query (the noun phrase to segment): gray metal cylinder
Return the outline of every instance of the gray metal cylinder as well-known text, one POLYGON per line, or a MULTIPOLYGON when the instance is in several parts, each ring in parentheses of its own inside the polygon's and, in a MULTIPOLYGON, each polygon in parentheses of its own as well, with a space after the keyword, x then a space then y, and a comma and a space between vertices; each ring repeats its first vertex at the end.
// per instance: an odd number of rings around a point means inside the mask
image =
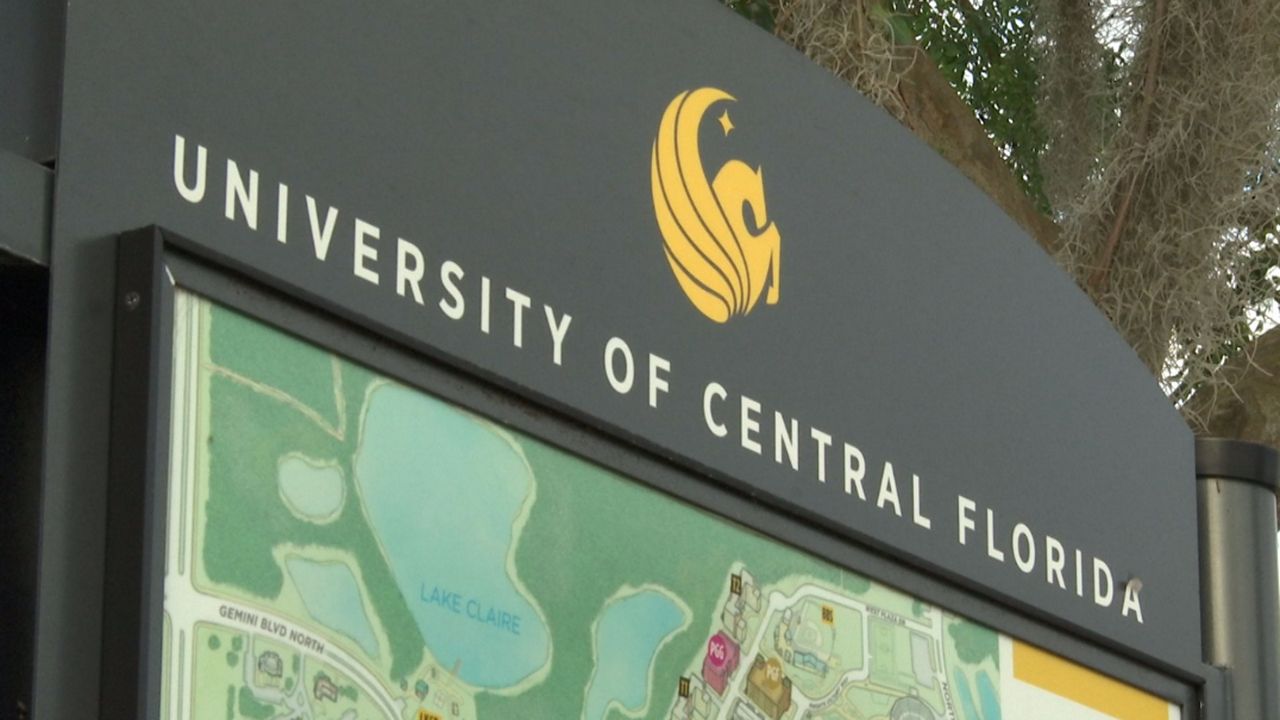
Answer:
POLYGON ((1269 448, 1245 442, 1215 438, 1197 438, 1196 450, 1198 486, 1203 648, 1205 662, 1228 670, 1230 703, 1234 720, 1280 720, 1280 580, 1277 569, 1277 517, 1276 510, 1277 454, 1269 448))

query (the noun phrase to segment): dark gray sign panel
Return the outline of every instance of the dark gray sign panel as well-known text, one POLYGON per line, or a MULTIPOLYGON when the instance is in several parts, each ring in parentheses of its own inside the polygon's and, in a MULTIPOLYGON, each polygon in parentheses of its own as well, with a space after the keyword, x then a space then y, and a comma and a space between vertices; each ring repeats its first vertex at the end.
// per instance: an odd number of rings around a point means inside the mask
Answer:
POLYGON ((62 37, 66 8, 64 4, 44 2, 40 0, 13 0, 0 6, 0 66, 5 69, 0 75, 0 98, 4 98, 4 112, 0 114, 0 149, 38 164, 49 163, 56 158, 57 151, 59 75, 61 71, 62 37))
MULTIPOLYGON (((423 2, 370 9, 336 2, 183 4, 117 0, 71 7, 54 253, 53 369, 50 478, 100 475, 105 448, 91 437, 105 425, 106 373, 82 358, 107 353, 109 235, 152 222, 170 228, 277 285, 827 527, 1019 607, 1173 667, 1196 667, 1200 650, 1195 505, 1190 434, 1136 359, 1072 283, 982 194, 893 120, 797 54, 712 2, 473 4, 423 2)), ((55 557, 72 540, 46 534, 55 557)))

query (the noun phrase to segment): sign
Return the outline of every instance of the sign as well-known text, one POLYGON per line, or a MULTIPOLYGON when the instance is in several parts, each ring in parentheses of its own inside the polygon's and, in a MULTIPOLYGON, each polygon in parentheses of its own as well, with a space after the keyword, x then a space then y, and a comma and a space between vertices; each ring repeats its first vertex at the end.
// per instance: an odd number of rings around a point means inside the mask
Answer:
MULTIPOLYGON (((1198 575, 1190 434, 1133 355, 1071 282, 974 187, 890 118, 793 51, 711 2, 598 3, 584 0, 503 8, 425 2, 370 11, 341 3, 237 2, 200 5, 110 0, 71 7, 56 215, 53 363, 67 366, 107 341, 83 308, 103 305, 102 238, 155 222, 283 290, 847 537, 1024 611, 1169 665, 1196 667, 1200 652, 1198 575)), ((529 637, 534 615, 464 588, 437 584, 422 589, 439 609, 500 633, 529 637)), ((76 365, 50 402, 84 404, 101 376, 76 365)), ((52 421, 53 446, 87 435, 99 409, 52 421)), ((53 461, 50 476, 83 476, 69 459, 53 461)))

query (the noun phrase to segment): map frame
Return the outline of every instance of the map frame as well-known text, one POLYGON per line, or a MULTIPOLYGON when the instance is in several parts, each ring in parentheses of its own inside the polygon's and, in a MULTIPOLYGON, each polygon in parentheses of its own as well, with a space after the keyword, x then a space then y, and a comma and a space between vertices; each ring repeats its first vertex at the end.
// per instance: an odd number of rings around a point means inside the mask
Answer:
POLYGON ((1181 708, 1184 718, 1201 718, 1199 685, 1207 697, 1220 697, 1221 677, 1209 672, 1202 679, 1143 664, 1056 627, 1019 609, 1002 605, 917 568, 818 529, 799 514, 783 511, 700 475, 700 467, 683 467, 573 419, 549 397, 532 403, 504 388, 502 378, 487 377, 412 340, 357 326, 323 298, 306 295, 163 230, 150 228, 121 236, 118 254, 113 389, 112 440, 105 568, 116 591, 106 594, 102 665, 104 672, 102 702, 135 709, 134 717, 157 717, 166 688, 161 687, 162 623, 170 382, 168 371, 172 349, 173 297, 180 287, 544 443, 633 480, 641 486, 754 531, 780 543, 1017 638, 1168 700, 1181 708))

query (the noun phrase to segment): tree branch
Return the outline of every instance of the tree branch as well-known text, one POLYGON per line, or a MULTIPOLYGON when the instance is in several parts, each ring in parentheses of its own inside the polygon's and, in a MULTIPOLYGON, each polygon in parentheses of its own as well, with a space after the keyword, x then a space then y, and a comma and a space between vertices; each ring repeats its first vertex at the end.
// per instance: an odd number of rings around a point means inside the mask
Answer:
MULTIPOLYGON (((1149 26, 1152 35, 1150 51, 1145 69, 1142 93, 1143 97, 1135 132, 1135 145, 1139 147, 1146 145, 1156 93, 1163 40, 1162 29, 1167 9, 1167 0, 1156 0, 1153 19, 1149 26)), ((1118 244, 1126 226, 1135 195, 1142 173, 1139 169, 1131 178, 1122 196, 1113 222, 1103 247, 1101 258, 1096 264, 1096 269, 1089 279, 1089 286, 1096 294, 1105 289, 1118 244)))
POLYGON ((1236 438, 1260 443, 1280 448, 1280 326, 1267 332, 1255 340, 1247 350, 1220 370, 1228 381, 1225 386, 1232 389, 1197 393, 1188 403, 1188 411, 1201 419, 1207 432, 1212 435, 1236 438))

